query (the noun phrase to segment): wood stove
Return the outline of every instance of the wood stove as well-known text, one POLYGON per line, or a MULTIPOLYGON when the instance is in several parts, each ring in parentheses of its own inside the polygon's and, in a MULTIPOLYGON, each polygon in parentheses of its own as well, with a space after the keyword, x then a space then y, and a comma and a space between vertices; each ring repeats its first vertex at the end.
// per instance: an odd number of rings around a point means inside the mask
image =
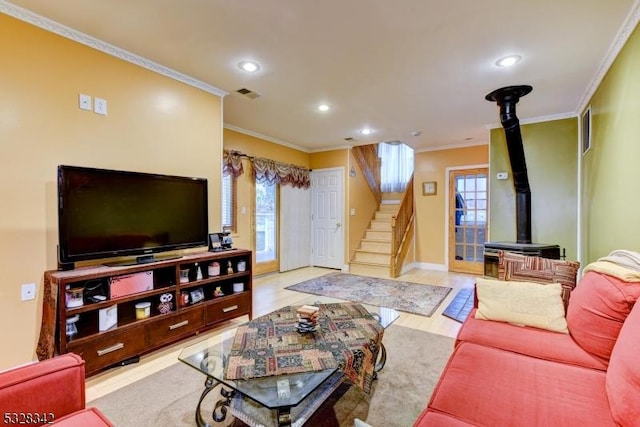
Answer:
POLYGON ((501 87, 485 96, 485 100, 496 102, 500 109, 500 120, 504 129, 516 197, 516 242, 487 242, 484 246, 484 275, 494 277, 498 277, 498 251, 503 250, 520 254, 555 259, 560 259, 560 245, 532 243, 531 238, 531 194, 519 122, 516 113, 516 105, 519 99, 532 91, 532 87, 527 85, 501 87))

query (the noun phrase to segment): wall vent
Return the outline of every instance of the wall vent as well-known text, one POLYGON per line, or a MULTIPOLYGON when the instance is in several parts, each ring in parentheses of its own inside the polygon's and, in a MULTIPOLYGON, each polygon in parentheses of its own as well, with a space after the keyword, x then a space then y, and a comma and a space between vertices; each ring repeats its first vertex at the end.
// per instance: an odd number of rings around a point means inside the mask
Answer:
POLYGON ((251 99, 256 99, 260 97, 261 95, 258 93, 250 90, 246 88, 242 88, 235 91, 251 99))

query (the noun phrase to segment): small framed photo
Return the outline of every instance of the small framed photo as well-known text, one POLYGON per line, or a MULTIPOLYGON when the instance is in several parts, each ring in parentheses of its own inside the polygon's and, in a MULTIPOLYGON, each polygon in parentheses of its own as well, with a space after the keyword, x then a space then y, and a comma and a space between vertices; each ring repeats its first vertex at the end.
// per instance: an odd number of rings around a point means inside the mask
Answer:
POLYGON ((190 294, 191 304, 195 304, 202 301, 204 298, 204 293, 202 288, 197 288, 192 290, 191 289, 190 294))
POLYGON ((434 195, 438 194, 437 193, 437 182, 433 181, 429 181, 431 182, 423 182, 422 184, 422 188, 423 196, 434 195))

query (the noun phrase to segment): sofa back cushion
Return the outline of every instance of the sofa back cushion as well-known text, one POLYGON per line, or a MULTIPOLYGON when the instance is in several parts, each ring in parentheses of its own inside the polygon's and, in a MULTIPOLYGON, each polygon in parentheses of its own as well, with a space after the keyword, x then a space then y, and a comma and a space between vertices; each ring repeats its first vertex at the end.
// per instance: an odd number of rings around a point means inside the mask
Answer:
POLYGON ((526 256, 510 252, 498 251, 498 279, 509 281, 518 281, 544 283, 558 283, 562 285, 562 297, 566 309, 571 292, 576 285, 577 272, 580 266, 580 262, 557 260, 533 256, 526 256))
POLYGON ((624 324, 612 352, 610 362, 606 376, 606 390, 613 418, 619 426, 640 426, 640 365, 638 358, 640 351, 640 303, 636 303, 624 324))
POLYGON ((618 278, 591 271, 588 271, 572 293, 566 316, 569 332, 578 345, 586 351, 605 363, 609 362, 612 350, 618 338, 619 333, 636 300, 640 297, 640 282, 624 282, 618 278))

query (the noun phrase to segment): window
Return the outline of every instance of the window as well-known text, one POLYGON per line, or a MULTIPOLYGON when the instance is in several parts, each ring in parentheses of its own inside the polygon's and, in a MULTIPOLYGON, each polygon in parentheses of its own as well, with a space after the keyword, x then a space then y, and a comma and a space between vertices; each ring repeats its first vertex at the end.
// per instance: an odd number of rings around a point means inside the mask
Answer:
POLYGON ((581 128, 582 134, 582 154, 585 154, 591 147, 592 139, 591 141, 592 135, 591 137, 592 132, 591 123, 591 106, 589 106, 582 115, 581 120, 582 130, 581 128))
POLYGON ((414 153, 412 148, 398 141, 381 143, 378 146, 378 155, 381 160, 381 191, 386 192, 403 192, 406 188, 407 183, 413 174, 414 158, 414 153))
POLYGON ((222 213, 222 224, 223 230, 236 231, 237 224, 236 223, 236 213, 237 191, 237 180, 230 175, 224 174, 222 180, 222 201, 221 205, 222 213))

